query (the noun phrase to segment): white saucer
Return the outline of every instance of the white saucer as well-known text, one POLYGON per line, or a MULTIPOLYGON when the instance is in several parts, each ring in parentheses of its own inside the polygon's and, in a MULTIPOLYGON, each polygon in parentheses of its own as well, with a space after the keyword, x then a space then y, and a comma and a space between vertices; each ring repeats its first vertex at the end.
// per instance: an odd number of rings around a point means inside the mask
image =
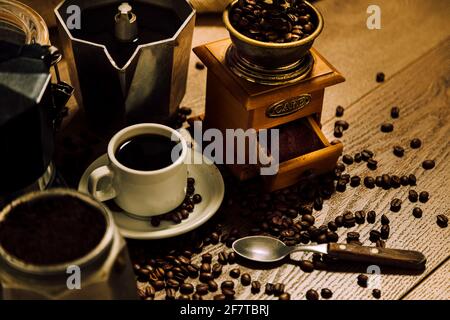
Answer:
MULTIPOLYGON (((145 220, 135 218, 122 211, 115 211, 111 209, 116 224, 124 237, 132 239, 150 240, 168 238, 183 234, 199 227, 213 216, 219 208, 223 200, 224 194, 224 183, 220 172, 214 164, 207 164, 204 160, 202 164, 188 164, 188 176, 195 178, 195 193, 202 195, 202 201, 195 205, 194 211, 190 214, 188 219, 184 220, 179 224, 175 224, 170 221, 162 221, 159 227, 153 227, 150 223, 150 219, 145 220)), ((83 193, 88 193, 87 183, 90 173, 98 167, 108 164, 109 161, 106 153, 92 163, 85 171, 79 183, 78 190, 83 193)))

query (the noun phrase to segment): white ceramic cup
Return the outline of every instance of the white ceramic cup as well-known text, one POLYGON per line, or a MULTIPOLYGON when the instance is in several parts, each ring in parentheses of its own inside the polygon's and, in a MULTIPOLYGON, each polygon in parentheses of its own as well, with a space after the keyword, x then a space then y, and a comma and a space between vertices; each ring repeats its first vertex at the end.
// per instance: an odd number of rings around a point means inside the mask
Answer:
POLYGON ((100 201, 114 200, 124 211, 133 214, 147 217, 166 213, 174 209, 182 203, 186 195, 187 173, 187 166, 185 162, 188 154, 187 144, 184 138, 175 130, 167 126, 156 124, 138 124, 126 128, 120 131, 110 140, 107 152, 109 164, 96 169, 90 174, 88 182, 88 189, 92 196, 100 201), (181 144, 181 152, 179 158, 169 166, 158 170, 150 171, 140 171, 129 168, 121 164, 115 156, 117 149, 125 142, 134 137, 146 134, 154 134, 164 136, 181 144))

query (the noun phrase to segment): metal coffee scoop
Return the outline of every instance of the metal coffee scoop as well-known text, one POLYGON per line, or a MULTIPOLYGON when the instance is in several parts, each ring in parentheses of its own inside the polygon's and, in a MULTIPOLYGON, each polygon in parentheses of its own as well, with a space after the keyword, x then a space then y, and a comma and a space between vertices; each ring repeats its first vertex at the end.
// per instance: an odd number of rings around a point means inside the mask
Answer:
POLYGON ((115 36, 118 41, 125 42, 133 42, 137 39, 138 35, 137 17, 132 11, 132 6, 125 2, 118 7, 118 12, 115 17, 115 36))
POLYGON ((393 266, 401 268, 421 270, 425 268, 426 258, 421 252, 413 251, 361 246, 357 245, 332 243, 327 244, 309 245, 287 246, 281 241, 274 238, 263 236, 248 236, 235 241, 232 246, 233 250, 241 256, 247 259, 259 262, 275 262, 281 260, 289 254, 297 251, 312 252, 323 254, 342 260, 381 265, 393 266))

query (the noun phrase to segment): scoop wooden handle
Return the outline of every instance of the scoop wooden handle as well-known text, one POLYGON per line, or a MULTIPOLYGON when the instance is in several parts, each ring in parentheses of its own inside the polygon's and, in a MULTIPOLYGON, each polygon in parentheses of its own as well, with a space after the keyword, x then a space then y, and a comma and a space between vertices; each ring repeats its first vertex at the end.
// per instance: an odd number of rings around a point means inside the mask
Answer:
POLYGON ((328 247, 328 254, 333 257, 343 260, 364 262, 382 266, 390 266, 408 269, 420 270, 425 268, 426 258, 422 253, 415 251, 382 248, 376 247, 367 247, 355 245, 331 243, 328 247))

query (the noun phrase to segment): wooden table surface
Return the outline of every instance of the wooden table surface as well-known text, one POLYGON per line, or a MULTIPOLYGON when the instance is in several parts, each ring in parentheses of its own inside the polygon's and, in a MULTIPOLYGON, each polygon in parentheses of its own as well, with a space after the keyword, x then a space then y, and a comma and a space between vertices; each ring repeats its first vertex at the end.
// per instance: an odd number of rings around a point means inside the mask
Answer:
MULTIPOLYGON (((395 274, 383 274, 378 285, 382 292, 382 299, 450 299, 450 228, 442 229, 436 225, 436 214, 443 214, 450 218, 449 192, 450 188, 450 36, 450 7, 447 0, 422 1, 418 0, 379 0, 376 4, 380 6, 382 13, 382 30, 368 30, 366 26, 367 8, 373 2, 365 0, 344 1, 334 0, 325 0, 315 3, 325 18, 325 29, 314 45, 346 78, 346 83, 326 89, 324 111, 322 117, 323 131, 331 141, 333 132, 335 107, 340 104, 345 107, 344 119, 350 123, 350 129, 343 134, 344 153, 353 154, 367 148, 375 152, 379 165, 377 171, 370 171, 363 163, 350 165, 347 170, 351 175, 374 176, 387 173, 400 175, 414 173, 418 180, 416 191, 429 191, 431 199, 425 204, 412 204, 407 199, 409 187, 387 190, 377 188, 370 190, 362 186, 354 188, 349 187, 347 192, 334 194, 321 211, 314 213, 319 224, 323 221, 329 221, 346 210, 376 210, 378 226, 381 213, 388 215, 391 222, 391 234, 386 246, 422 251, 428 258, 426 270, 419 275, 395 274), (394 105, 400 108, 400 118, 392 121, 395 127, 394 132, 389 134, 381 133, 378 126, 385 121, 390 121, 390 110, 394 105), (389 201, 395 197, 402 199, 403 204, 400 213, 389 212, 389 201), (392 147, 396 144, 403 145, 407 149, 403 159, 393 156, 392 147), (437 165, 433 170, 425 171, 420 164, 424 159, 434 159, 437 165), (414 150, 409 149, 409 141, 417 136, 423 143, 422 149, 414 150), (415 219, 411 213, 414 206, 420 206, 424 213, 422 219, 415 219), (386 74, 386 81, 380 84, 375 81, 375 74, 381 71, 386 74)), ((318 290, 326 287, 333 291, 333 299, 372 299, 371 290, 359 287, 356 282, 357 274, 343 270, 335 272, 316 271, 305 274, 294 262, 266 270, 241 267, 242 272, 248 271, 254 280, 259 279, 263 284, 267 282, 283 282, 292 299, 303 299, 307 290, 311 288, 318 290)), ((204 112, 206 70, 195 70, 195 63, 199 60, 192 54, 187 93, 182 104, 193 108, 196 115, 204 112)), ((193 46, 226 37, 227 33, 218 16, 202 16, 198 18, 193 46)), ((236 289, 237 299, 273 299, 263 293, 252 295, 249 288, 240 286, 236 289)), ((368 233, 374 226, 366 224, 353 230, 360 232, 363 243, 369 246, 368 233)), ((223 244, 208 246, 204 252, 217 253, 224 249, 223 244)), ((344 239, 346 230, 340 230, 339 236, 344 239)), ((294 254, 291 259, 300 259, 302 254, 294 254)), ((231 267, 227 266, 224 270, 226 275, 231 267)), ((198 255, 193 261, 200 261, 198 255)))

